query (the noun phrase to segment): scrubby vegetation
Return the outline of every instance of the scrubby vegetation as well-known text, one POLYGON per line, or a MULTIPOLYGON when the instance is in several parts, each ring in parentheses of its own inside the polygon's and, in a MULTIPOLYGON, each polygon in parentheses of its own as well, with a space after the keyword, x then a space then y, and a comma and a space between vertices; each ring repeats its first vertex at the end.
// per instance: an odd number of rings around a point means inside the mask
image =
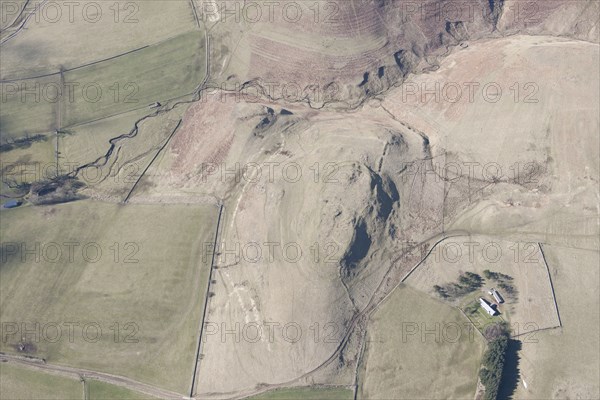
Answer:
POLYGON ((482 286, 483 280, 480 275, 470 272, 466 272, 460 275, 457 283, 453 282, 442 286, 436 285, 432 286, 439 296, 443 298, 454 298, 463 296, 476 290, 482 286))
POLYGON ((464 310, 468 315, 472 315, 478 312, 478 310, 480 307, 480 305, 478 301, 474 301, 467 305, 464 310))
POLYGON ((54 180, 45 182, 37 182, 31 185, 29 197, 29 201, 33 204, 38 205, 63 203, 84 198, 77 191, 86 185, 74 178, 64 176, 54 180))
POLYGON ((2 143, 0 145, 0 152, 5 152, 10 151, 14 149, 21 149, 30 147, 34 143, 43 141, 47 140, 47 136, 40 134, 29 136, 26 132, 24 137, 16 139, 10 138, 4 138, 2 143))
POLYGON ((496 336, 489 342, 488 347, 483 357, 482 364, 483 364, 479 374, 480 379, 485 388, 484 400, 493 400, 497 399, 503 372, 509 340, 508 332, 505 325, 497 324, 496 336))

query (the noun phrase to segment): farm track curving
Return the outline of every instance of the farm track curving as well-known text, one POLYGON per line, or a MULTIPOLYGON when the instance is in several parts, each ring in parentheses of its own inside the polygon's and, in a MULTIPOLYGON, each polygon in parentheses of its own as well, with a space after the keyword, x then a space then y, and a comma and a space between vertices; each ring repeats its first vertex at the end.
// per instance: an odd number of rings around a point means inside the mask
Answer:
POLYGON ((362 311, 356 313, 349 323, 345 333, 335 351, 323 362, 313 369, 290 381, 269 385, 262 385, 260 389, 255 389, 241 392, 230 398, 245 398, 266 392, 271 390, 289 387, 302 382, 315 373, 324 368, 339 358, 349 341, 356 328, 364 331, 370 315, 376 310, 379 305, 389 297, 400 284, 426 260, 437 245, 448 238, 456 236, 463 236, 468 233, 464 231, 457 231, 455 232, 447 232, 433 236, 416 245, 414 249, 428 243, 435 241, 424 257, 417 262, 413 268, 401 278, 397 284, 391 288, 384 288, 384 285, 388 278, 394 271, 395 264, 405 257, 407 253, 404 253, 393 260, 392 265, 382 279, 380 284, 371 297, 370 301, 362 311))
POLYGON ((43 361, 29 360, 23 357, 15 356, 4 354, 0 354, 0 362, 5 362, 22 366, 31 369, 39 371, 49 371, 66 377, 84 379, 88 378, 112 384, 159 398, 168 399, 184 399, 188 397, 163 389, 125 377, 101 372, 84 369, 44 363, 43 361))
POLYGON ((21 24, 17 27, 16 27, 14 32, 4 38, 0 39, 0 46, 8 41, 13 38, 25 29, 25 25, 27 22, 36 12, 48 0, 43 0, 38 6, 34 5, 34 8, 31 10, 26 10, 32 0, 26 0, 24 5, 20 12, 9 26, 1 31, 0 33, 4 32, 14 27, 15 24, 21 24))

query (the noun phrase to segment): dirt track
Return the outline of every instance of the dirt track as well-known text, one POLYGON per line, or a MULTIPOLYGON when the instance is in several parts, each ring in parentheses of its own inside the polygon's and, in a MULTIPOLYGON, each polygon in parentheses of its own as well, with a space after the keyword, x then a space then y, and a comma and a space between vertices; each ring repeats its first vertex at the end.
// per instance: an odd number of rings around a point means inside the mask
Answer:
POLYGON ((33 361, 29 361, 21 357, 2 354, 0 357, 0 362, 6 362, 26 367, 30 369, 41 371, 49 371, 66 377, 78 379, 83 378, 88 378, 101 381, 129 389, 159 398, 168 399, 187 399, 187 397, 182 395, 124 377, 100 372, 77 368, 49 364, 33 361))
MULTIPOLYGON (((355 329, 361 324, 366 325, 369 315, 376 310, 379 305, 384 301, 397 285, 392 288, 384 287, 383 282, 387 281, 388 274, 394 270, 391 268, 386 275, 379 288, 373 295, 368 307, 354 316, 342 340, 339 344, 335 352, 316 368, 290 381, 271 385, 264 385, 259 389, 248 390, 238 393, 230 399, 239 398, 244 398, 256 395, 277 389, 293 386, 301 382, 337 359, 343 351, 355 329), (372 301, 379 295, 379 299, 372 301), (378 293, 383 289, 384 293, 378 293)), ((437 235, 423 243, 433 242, 427 254, 406 274, 400 278, 398 284, 405 280, 415 269, 419 267, 430 254, 434 247, 440 242, 450 237, 464 235, 466 232, 458 231, 449 234, 437 235)), ((405 255, 401 255, 394 261, 397 262, 405 255)))

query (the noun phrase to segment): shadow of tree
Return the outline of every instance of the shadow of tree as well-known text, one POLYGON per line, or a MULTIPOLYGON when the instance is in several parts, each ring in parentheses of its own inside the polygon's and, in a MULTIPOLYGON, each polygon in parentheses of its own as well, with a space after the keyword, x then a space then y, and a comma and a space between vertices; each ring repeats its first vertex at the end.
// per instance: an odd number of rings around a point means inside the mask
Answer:
POLYGON ((497 399, 499 400, 512 399, 520 381, 519 360, 520 360, 519 353, 522 347, 522 343, 518 340, 510 339, 508 342, 505 358, 501 383, 498 393, 497 399))

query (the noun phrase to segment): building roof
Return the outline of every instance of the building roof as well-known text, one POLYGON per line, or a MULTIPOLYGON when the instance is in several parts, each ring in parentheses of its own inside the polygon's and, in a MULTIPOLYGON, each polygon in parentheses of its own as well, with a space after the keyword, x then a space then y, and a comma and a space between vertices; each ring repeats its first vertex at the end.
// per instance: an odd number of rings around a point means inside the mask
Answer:
POLYGON ((502 303, 504 302, 504 300, 502 296, 501 296, 497 290, 493 289, 492 290, 492 294, 494 298, 495 298, 497 302, 502 303))
POLYGON ((496 314, 496 310, 484 299, 483 298, 479 298, 481 306, 488 312, 488 314, 492 315, 492 316, 496 314))

